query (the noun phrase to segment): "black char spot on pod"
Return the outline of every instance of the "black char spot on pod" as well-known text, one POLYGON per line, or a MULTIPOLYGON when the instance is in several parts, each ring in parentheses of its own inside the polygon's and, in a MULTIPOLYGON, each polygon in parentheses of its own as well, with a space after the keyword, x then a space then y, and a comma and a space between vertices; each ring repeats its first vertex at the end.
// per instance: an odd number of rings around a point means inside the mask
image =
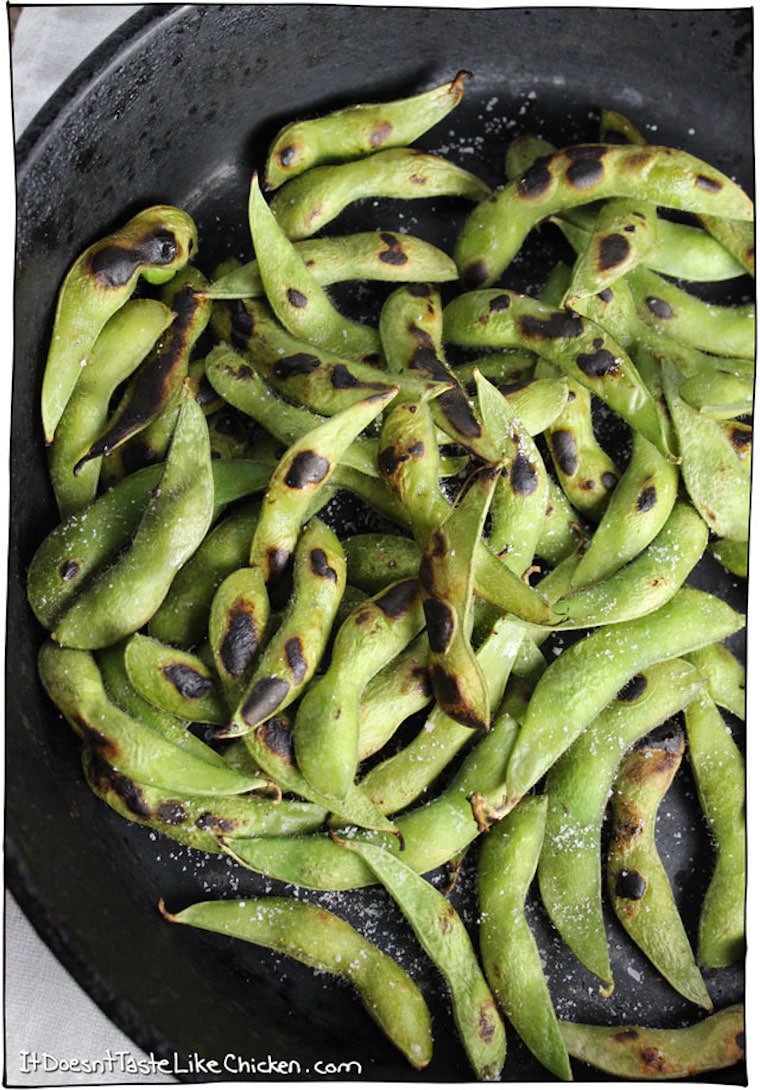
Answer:
POLYGON ((474 414, 463 390, 458 385, 443 392, 438 398, 438 404, 444 416, 458 436, 462 437, 466 440, 472 440, 480 438, 482 434, 482 428, 474 414))
POLYGON ((503 312, 509 308, 511 303, 511 298, 508 293, 500 293, 492 298, 489 302, 488 308, 490 312, 495 313, 503 312))
POLYGON ((447 603, 438 599, 426 599, 423 606, 426 622, 430 649, 435 653, 443 654, 448 650, 455 631, 456 624, 454 612, 451 606, 447 603))
POLYGON ((614 375, 619 369, 618 361, 612 352, 602 346, 602 341, 598 337, 594 343, 595 351, 586 353, 579 353, 576 359, 579 369, 590 379, 603 378, 610 375, 614 375))
POLYGON ((467 264, 461 271, 461 281, 464 288, 468 290, 474 290, 483 286, 488 280, 491 274, 491 269, 488 263, 484 260, 478 259, 467 264))
POLYGON ((159 804, 156 810, 155 816, 161 823, 171 826, 181 826, 187 819, 187 812, 180 802, 176 801, 167 801, 159 804))
POLYGON ((292 636, 286 641, 284 649, 287 663, 292 675, 294 684, 300 685, 306 676, 308 668, 308 664, 303 652, 303 645, 301 639, 296 636, 292 636))
POLYGON ((320 578, 328 578, 332 583, 337 583, 337 574, 334 568, 330 566, 327 555, 323 549, 319 548, 311 549, 309 557, 311 570, 314 574, 320 578))
POLYGON ((112 244, 106 244, 94 250, 88 260, 89 272, 102 288, 123 288, 143 264, 162 266, 170 263, 178 256, 179 248, 173 232, 159 228, 137 241, 134 247, 112 244))
MULTIPOLYGON (((254 686, 244 703, 241 710, 242 717, 247 724, 254 725, 270 718, 281 704, 289 691, 291 685, 284 679, 272 676, 262 679, 254 686)), ((270 745, 268 740, 267 745, 275 751, 279 752, 278 748, 270 745)))
POLYGON ((68 582, 76 578, 80 570, 80 563, 75 560, 66 560, 61 566, 59 570, 59 575, 63 581, 68 582))
POLYGON ((720 192, 723 187, 722 182, 718 179, 710 177, 700 173, 695 176, 695 185, 704 191, 716 193, 720 192))
POLYGON ((458 679, 454 675, 450 674, 439 664, 435 664, 431 672, 431 679, 434 692, 438 701, 452 718, 466 726, 476 729, 485 729, 488 725, 467 710, 458 679))
POLYGON ((510 469, 509 477, 511 488, 515 494, 526 496, 533 494, 538 486, 538 474, 534 465, 524 452, 518 451, 510 469))
POLYGON ((279 756, 292 764, 294 752, 293 745, 293 732, 291 723, 283 716, 273 715, 258 727, 256 733, 258 739, 270 752, 279 756))
POLYGON ((293 459, 284 478, 284 482, 290 489, 301 489, 323 482, 331 470, 331 462, 328 458, 313 451, 306 451, 298 452, 293 459))
POLYGON ((584 327, 583 320, 574 312, 567 310, 555 310, 544 316, 525 314, 518 317, 518 326, 525 339, 550 340, 576 339, 582 335, 584 327))
POLYGON ((293 307, 297 309, 302 309, 308 306, 308 297, 302 292, 294 288, 288 288, 286 292, 288 302, 293 307))
POLYGON ((643 696, 647 689, 648 685, 646 676, 642 674, 636 674, 626 682, 616 695, 618 701, 630 703, 637 701, 643 696))
POLYGON ((622 869, 617 876, 615 884, 615 893, 617 897, 629 900, 639 900, 644 896, 647 887, 647 883, 645 879, 639 872, 622 869))
POLYGON ((291 143, 281 148, 278 152, 277 157, 281 165, 286 168, 292 164, 295 159, 298 152, 298 145, 291 143))
POLYGON ((417 579, 408 579, 392 586, 374 600, 377 606, 386 616, 392 619, 398 619, 409 611, 416 599, 419 592, 419 584, 417 579))
POLYGON ((195 819, 195 825, 199 830, 224 835, 228 835, 234 833, 238 823, 231 819, 218 816, 210 811, 204 811, 195 819))
POLYGON ((142 790, 137 783, 122 773, 111 770, 109 766, 97 757, 97 778, 103 783, 110 786, 122 800, 129 811, 137 816, 148 818, 152 816, 150 808, 146 801, 142 790))
POLYGON ((546 156, 538 159, 527 169, 517 181, 515 187, 517 196, 524 200, 538 199, 544 195, 552 184, 553 175, 549 165, 552 157, 546 156))
POLYGON ((650 484, 641 489, 636 501, 636 510, 643 513, 653 509, 657 501, 657 490, 655 484, 650 484))
POLYGON ((380 234, 380 239, 387 248, 379 253, 379 259, 382 263, 393 266, 402 266, 409 262, 408 256, 404 250, 401 240, 397 236, 384 232, 380 234))
POLYGON ((233 345, 238 348, 245 347, 253 334, 254 328, 254 320, 250 312, 240 300, 231 309, 231 334, 233 345))
POLYGON ((368 143, 371 148, 376 148, 387 142, 393 131, 393 126, 391 122, 387 120, 380 120, 370 133, 368 143))
POLYGON ((184 663, 178 662, 165 666, 162 671, 164 675, 182 697, 189 699, 200 699, 212 686, 211 678, 205 677, 192 667, 184 663))
POLYGON ((596 187, 604 179, 604 168, 603 159, 605 150, 603 145, 581 145, 575 148, 568 149, 565 153, 570 162, 565 172, 565 176, 568 183, 574 190, 587 191, 596 187))
POLYGON ((600 480, 605 491, 610 492, 617 486, 618 480, 617 476, 609 470, 602 473, 600 480))
POLYGON ((274 366, 273 371, 277 377, 285 379, 297 375, 310 374, 319 368, 321 360, 315 355, 304 352, 300 352, 278 359, 274 366))
POLYGON ((254 618, 248 609, 241 605, 233 609, 229 618, 228 625, 219 649, 220 658, 225 671, 233 678, 239 677, 254 658, 258 645, 258 634, 254 618))
POLYGON ((557 429, 551 433, 551 446, 558 465, 563 474, 569 477, 574 475, 578 467, 578 455, 577 446, 574 434, 570 431, 565 429, 557 429))
POLYGON ((605 272, 615 268, 626 261, 631 251, 630 241, 622 235, 617 233, 613 233, 600 239, 599 243, 597 264, 600 271, 605 272))
POLYGON ((653 296, 648 296, 645 301, 647 309, 656 318, 663 320, 668 320, 673 318, 674 314, 673 309, 668 302, 660 298, 653 296))

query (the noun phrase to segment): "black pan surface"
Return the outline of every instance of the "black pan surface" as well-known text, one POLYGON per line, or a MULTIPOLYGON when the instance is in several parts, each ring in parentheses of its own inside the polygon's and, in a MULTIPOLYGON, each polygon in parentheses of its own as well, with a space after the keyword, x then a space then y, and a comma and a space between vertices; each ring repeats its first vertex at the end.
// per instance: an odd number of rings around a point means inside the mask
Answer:
MULTIPOLYGON (((6 814, 8 884, 47 943, 110 1017, 146 1051, 168 1058, 180 1079, 325 1077, 402 1082, 413 1075, 342 985, 258 950, 166 924, 155 909, 160 896, 174 909, 201 898, 268 890, 277 887, 217 858, 198 856, 125 823, 92 797, 82 780, 75 737, 49 705, 36 680, 35 659, 43 635, 25 604, 25 571, 36 547, 57 520, 48 483, 38 411, 38 394, 56 293, 66 269, 82 249, 144 206, 162 201, 185 207, 198 221, 204 272, 230 253, 247 256, 246 199, 251 171, 262 166, 269 139, 284 120, 364 100, 391 98, 442 82, 464 68, 473 73, 459 111, 423 141, 498 185, 507 141, 521 130, 539 131, 558 144, 595 137, 600 107, 620 110, 659 143, 678 145, 702 156, 752 190, 752 9, 703 11, 602 8, 418 8, 299 5, 149 5, 81 66, 25 133, 17 149, 18 220, 11 462, 12 511, 8 590, 6 814), (220 1063, 220 1075, 208 1074, 208 1059, 220 1063)), ((609 924, 617 988, 612 999, 601 999, 593 979, 573 962, 536 909, 534 915, 560 1017, 598 1021, 651 1021, 670 1026, 694 1020, 694 1011, 680 1001, 609 924)), ((470 1081, 444 996, 397 913, 370 891, 316 898, 348 916, 401 957, 429 994, 437 1031, 434 1060, 419 1081, 470 1081)), ((688 920, 704 889, 708 847, 690 784, 684 780, 661 827, 668 866, 688 920)), ((443 202, 415 210, 409 228, 446 246, 453 241, 463 210, 443 202)), ((547 1077, 511 1034, 505 1081, 543 1081, 547 1077)), ((740 969, 707 978, 717 1007, 742 997, 740 969)), ((702 570, 698 579, 742 605, 744 592, 714 566, 702 570)), ((378 226, 396 226, 410 211, 389 206, 375 213, 378 226)), ((744 1068, 717 1073, 710 1081, 744 1083, 744 1068)), ((522 273, 529 288, 547 269, 527 264, 522 273)), ((473 924, 472 902, 457 893, 455 903, 473 924)), ((576 1078, 591 1081, 602 1077, 578 1064, 576 1078)), ((340 222, 351 230, 353 212, 340 222)))

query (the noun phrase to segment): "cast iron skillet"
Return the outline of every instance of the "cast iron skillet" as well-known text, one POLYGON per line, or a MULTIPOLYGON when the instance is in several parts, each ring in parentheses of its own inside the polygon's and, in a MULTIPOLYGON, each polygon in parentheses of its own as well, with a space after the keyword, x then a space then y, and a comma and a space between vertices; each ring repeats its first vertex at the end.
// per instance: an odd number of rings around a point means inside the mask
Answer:
MULTIPOLYGON (((216 859, 198 858, 117 818, 90 794, 82 780, 75 737, 50 707, 35 678, 35 657, 43 634, 24 603, 25 570, 36 546, 57 520, 47 479, 38 410, 38 392, 57 288, 69 264, 84 247, 151 202, 170 202, 185 207, 199 222, 202 268, 231 252, 246 256, 245 207, 251 169, 262 165, 268 141, 284 120, 361 100, 390 98, 442 82, 464 67, 473 73, 462 107, 424 143, 449 154, 497 185, 507 140, 521 129, 540 129, 556 143, 595 138, 599 107, 619 109, 652 134, 652 141, 685 146, 752 188, 751 11, 664 11, 568 8, 474 10, 293 5, 233 6, 148 6, 82 65, 24 135, 18 147, 18 225, 11 467, 12 513, 8 602, 6 855, 9 886, 51 948, 112 1019, 145 1050, 178 1059, 181 1078, 208 1077, 192 1067, 191 1057, 290 1060, 289 1075, 307 1077, 317 1063, 348 1064, 341 1077, 403 1081, 412 1073, 371 1023, 348 990, 297 965, 282 966, 272 955, 164 923, 155 907, 161 895, 174 910, 195 899, 271 888, 259 879, 216 859)), ((609 924, 617 989, 611 1001, 599 997, 593 980, 568 958, 538 912, 534 913, 561 1016, 615 1022, 651 1014, 661 1025, 692 1021, 696 1012, 680 1002, 609 924)), ((470 1075, 437 982, 421 962, 398 916, 371 892, 321 900, 367 925, 365 910, 375 909, 374 937, 396 948, 430 993, 436 1027, 435 1058, 421 1080, 469 1081, 470 1075)), ((688 784, 671 807, 676 830, 686 834, 668 864, 685 910, 699 902, 706 868, 692 861, 707 849, 688 784)), ((442 201, 435 210, 420 210, 416 229, 449 244, 462 210, 442 201)), ((505 1080, 542 1080, 547 1076, 512 1037, 505 1080)), ((739 970, 709 979, 717 1007, 741 997, 739 970)), ((713 1081, 742 1083, 743 1067, 716 1074, 713 1081)), ((701 577, 707 585, 725 585, 712 567, 701 577)), ((283 1077, 265 1064, 256 1078, 283 1077)), ((578 1064, 578 1079, 601 1077, 578 1064)), ((473 906, 457 901, 470 922, 473 906)))

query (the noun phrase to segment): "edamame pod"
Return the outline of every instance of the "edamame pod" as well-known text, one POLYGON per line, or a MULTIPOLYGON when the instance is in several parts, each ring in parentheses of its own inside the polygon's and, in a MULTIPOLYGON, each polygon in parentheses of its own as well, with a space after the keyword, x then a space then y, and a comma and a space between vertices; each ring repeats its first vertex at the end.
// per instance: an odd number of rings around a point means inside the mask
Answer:
POLYGON ((745 941, 746 852, 745 781, 745 762, 720 712, 708 694, 702 691, 686 708, 685 719, 691 765, 700 801, 715 847, 715 865, 704 899, 700 916, 696 955, 699 963, 709 968, 723 967, 736 963, 743 956, 745 941))
POLYGON ((623 758, 612 789, 612 823, 607 862, 607 885, 615 914, 631 938, 674 989, 694 1003, 710 1011, 713 1005, 694 958, 686 931, 679 916, 668 877, 657 852, 654 835, 657 810, 669 787, 680 764, 685 745, 683 733, 679 731, 662 739, 654 739, 633 749, 623 758))
MULTIPOLYGON (((394 231, 379 230, 341 236, 301 240, 295 243, 295 249, 317 282, 324 287, 349 280, 389 282, 448 282, 458 278, 454 261, 444 251, 420 238, 394 231)), ((211 283, 203 293, 206 298, 235 300, 256 298, 265 295, 256 259, 229 271, 211 283)))
POLYGON ((462 1043, 468 1055, 473 1071, 478 1079, 495 1080, 500 1076, 506 1054, 506 1040, 503 1025, 491 992, 484 978, 467 932, 461 919, 453 907, 440 892, 422 877, 417 875, 400 860, 382 848, 359 840, 342 840, 342 844, 349 850, 357 853, 370 867, 401 909, 419 941, 445 980, 451 996, 454 1016, 462 1043))
POLYGON ((166 645, 151 637, 136 632, 126 644, 124 657, 127 673, 132 684, 143 697, 158 708, 191 721, 209 724, 225 724, 229 714, 220 680, 214 671, 210 669, 199 656, 166 645))
POLYGON ((420 548, 413 539, 394 534, 382 533, 358 533, 344 539, 342 543, 347 567, 347 582, 371 594, 379 592, 390 583, 418 576, 421 554, 420 548))
POLYGON ((358 757, 360 762, 380 750, 390 739, 405 720, 428 706, 433 698, 427 665, 428 652, 427 637, 424 631, 399 655, 370 679, 362 694, 359 709, 359 732, 358 757))
POLYGON ((285 181, 320 163, 355 159, 384 148, 408 146, 446 117, 462 100, 464 80, 470 74, 461 70, 451 81, 419 94, 387 103, 364 103, 350 106, 317 118, 292 122, 279 131, 268 152, 265 179, 267 188, 274 189, 285 181))
POLYGON ((71 603, 54 625, 53 636, 58 643, 89 649, 106 646, 138 630, 151 618, 165 597, 175 573, 192 554, 205 536, 213 516, 214 488, 206 422, 201 409, 190 396, 185 395, 172 442, 158 488, 154 491, 126 552, 92 580, 71 603))
POLYGON ((615 1026, 591 1025, 562 1021, 559 1028, 571 1056, 616 1077, 632 1079, 670 1079, 690 1077, 730 1067, 744 1058, 744 1006, 737 1004, 715 1013, 695 1024, 673 1029, 644 1027, 631 1025, 615 1026))
POLYGON ((226 577, 218 587, 211 603, 208 626, 209 643, 217 675, 225 693, 227 709, 231 710, 236 707, 252 673, 257 656, 264 644, 270 613, 270 601, 261 569, 241 566, 226 577))
POLYGON ((607 201, 600 208, 585 250, 579 254, 573 269, 572 279, 563 301, 566 306, 574 307, 579 298, 600 292, 643 261, 656 243, 659 223, 655 206, 643 200, 617 198, 607 201))
POLYGON ((480 953, 486 976, 502 1011, 542 1065, 560 1079, 571 1080, 572 1076, 567 1052, 558 1027, 538 948, 525 916, 525 901, 536 867, 543 840, 547 805, 544 796, 527 797, 483 839, 478 857, 479 933, 480 953))
POLYGON ((626 750, 643 736, 683 709, 704 685, 696 670, 681 658, 649 666, 630 679, 549 770, 544 791, 548 802, 546 832, 537 871, 542 902, 558 933, 583 965, 603 982, 607 994, 613 988, 613 981, 603 916, 601 847, 603 819, 616 770, 626 750))
POLYGON ((432 1041, 429 1012, 422 994, 404 970, 341 918, 319 906, 287 898, 273 897, 200 902, 174 914, 168 913, 161 902, 159 906, 165 918, 172 922, 193 926, 257 944, 293 958, 320 972, 333 974, 349 981, 357 990, 364 1007, 388 1037, 416 1069, 424 1068, 432 1057, 432 1041))
POLYGON ((295 548, 292 591, 287 608, 276 630, 269 638, 256 665, 234 707, 234 712, 221 735, 227 737, 248 733, 271 716, 293 703, 308 686, 322 659, 346 584, 346 567, 341 546, 334 532, 317 518, 311 520, 302 533, 295 548))
POLYGON ((49 473, 62 519, 86 506, 94 500, 97 491, 100 467, 98 462, 75 469, 80 460, 106 424, 110 399, 118 386, 134 372, 173 320, 172 311, 161 302, 149 299, 134 299, 127 302, 109 319, 98 336, 58 423, 54 438, 49 448, 49 473))
POLYGON ((738 186, 723 174, 686 152, 658 146, 621 146, 602 144, 577 144, 534 162, 524 173, 478 205, 468 219, 458 241, 455 256, 463 284, 469 289, 488 285, 498 278, 517 253, 530 230, 547 216, 603 198, 628 197, 683 211, 710 214, 733 219, 752 220, 753 203, 738 186))
POLYGON ((375 394, 342 411, 309 432, 285 451, 271 476, 251 545, 249 563, 260 565, 268 582, 282 573, 289 562, 303 522, 320 489, 327 485, 340 458, 351 443, 397 393, 393 386, 390 393, 375 394))
POLYGON ((552 662, 538 681, 510 761, 505 788, 505 807, 509 808, 535 784, 631 677, 658 661, 677 657, 736 632, 745 625, 744 618, 719 598, 691 587, 680 588, 669 602, 646 616, 596 629, 566 649, 552 662), (578 685, 578 677, 583 678, 583 686, 578 685))
POLYGON ((185 265, 197 247, 197 230, 192 220, 184 211, 168 206, 157 206, 140 212, 123 227, 87 248, 69 269, 59 293, 51 340, 42 383, 42 419, 46 442, 51 442, 66 404, 100 332, 110 317, 129 299, 141 275, 154 284, 164 282, 185 265))
POLYGON ((694 651, 685 657, 699 670, 706 683, 707 691, 714 702, 719 706, 726 709, 742 721, 746 719, 746 668, 724 643, 714 643, 694 651))
POLYGON ((276 192, 271 203, 271 207, 280 226, 291 240, 307 238, 321 230, 351 203, 363 198, 419 199, 437 197, 453 197, 479 202, 489 195, 490 189, 480 178, 445 158, 412 148, 382 150, 347 164, 316 167, 287 183, 276 192))

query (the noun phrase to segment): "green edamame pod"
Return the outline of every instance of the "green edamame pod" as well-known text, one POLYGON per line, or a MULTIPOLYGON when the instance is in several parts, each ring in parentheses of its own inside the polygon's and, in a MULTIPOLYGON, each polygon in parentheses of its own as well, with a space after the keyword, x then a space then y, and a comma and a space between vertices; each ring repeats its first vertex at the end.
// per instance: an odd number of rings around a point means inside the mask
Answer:
POLYGON ((575 312, 554 308, 528 296, 505 290, 492 289, 464 293, 452 300, 444 309, 444 337, 452 343, 467 347, 504 347, 515 345, 530 348, 557 365, 566 375, 587 388, 668 456, 668 451, 655 402, 626 352, 601 326, 575 312))
POLYGON ((195 552, 176 575, 163 602, 149 622, 148 633, 159 641, 188 649, 200 643, 207 635, 210 610, 216 591, 226 577, 247 564, 251 540, 260 512, 260 503, 250 503, 231 513, 214 526, 195 552))
POLYGON ((677 466, 669 461, 647 440, 635 432, 630 461, 609 499, 607 507, 583 552, 571 581, 574 588, 590 585, 606 577, 629 561, 651 542, 664 525, 673 508, 678 490, 679 475, 677 466))
POLYGON ((364 103, 350 106, 317 118, 292 122, 279 131, 268 152, 265 179, 266 188, 274 189, 285 181, 320 163, 356 159, 384 148, 405 146, 411 144, 448 115, 462 100, 464 79, 470 74, 461 70, 451 81, 419 94, 387 103, 364 103))
POLYGON ((214 594, 209 613, 208 628, 209 643, 217 674, 225 694, 227 707, 230 711, 236 707, 254 668, 255 661, 264 643, 270 612, 270 601, 261 569, 241 566, 224 578, 214 594))
POLYGON ((714 643, 697 650, 686 656, 689 662, 696 666, 706 683, 707 691, 714 702, 720 707, 725 708, 742 721, 746 718, 746 668, 724 643, 714 643))
POLYGON ((151 637, 136 633, 126 643, 124 656, 127 673, 132 684, 143 697, 158 708, 192 721, 209 724, 225 724, 229 713, 220 680, 199 656, 164 644, 151 637))
POLYGON ((715 865, 701 910, 697 944, 697 957, 700 964, 710 968, 723 967, 736 963, 743 956, 745 941, 746 845, 745 788, 745 763, 720 712, 708 694, 702 691, 686 708, 685 719, 691 765, 702 809, 709 827, 716 851, 715 865))
POLYGON ((563 301, 566 306, 574 307, 579 298, 601 292, 623 275, 644 261, 656 242, 659 226, 656 207, 643 199, 619 198, 607 201, 600 207, 585 249, 578 257, 574 266, 571 282, 563 301))
POLYGON ((271 476, 251 545, 249 563, 260 565, 268 582, 282 572, 290 559, 307 512, 321 489, 327 485, 341 456, 356 437, 384 408, 397 392, 393 386, 390 393, 375 394, 356 403, 310 431, 286 450, 271 476))
POLYGON ((468 934, 461 919, 453 907, 440 892, 422 877, 417 875, 400 860, 382 848, 359 840, 342 840, 342 844, 349 850, 357 853, 368 864, 402 911, 422 946, 443 977, 449 990, 458 1031, 477 1079, 497 1079, 502 1070, 506 1053, 506 1040, 503 1025, 493 997, 480 968, 468 934))
POLYGON ((438 197, 454 197, 472 201, 481 201, 489 196, 491 190, 480 178, 443 157, 411 148, 392 148, 349 163, 316 167, 290 181, 276 192, 270 205, 280 226, 291 240, 308 238, 323 228, 351 203, 363 198, 420 199, 438 197))
POLYGON ((557 482, 550 475, 547 480, 547 502, 544 519, 535 548, 536 556, 550 564, 555 565, 575 552, 585 535, 583 521, 572 506, 557 482))
POLYGON ((434 530, 423 552, 419 575, 429 647, 428 661, 431 683, 438 707, 449 717, 469 728, 487 729, 490 722, 490 703, 487 685, 471 643, 473 615, 474 557, 498 479, 498 470, 484 468, 474 478, 468 490, 441 526, 434 530))
POLYGON ((578 590, 572 590, 552 604, 558 613, 564 613, 566 618, 558 627, 589 627, 602 624, 617 623, 650 613, 671 599, 704 554, 708 539, 708 530, 704 521, 689 503, 677 501, 666 523, 654 539, 638 556, 616 571, 593 584, 578 590))
POLYGON ((229 766, 221 767, 217 761, 205 760, 122 711, 107 695, 94 656, 88 651, 66 648, 47 640, 41 648, 38 661, 39 675, 46 692, 85 744, 117 771, 140 783, 177 792, 200 794, 242 794, 261 785, 260 775, 238 773, 229 766))
POLYGON ((754 223, 734 220, 725 220, 718 216, 703 215, 698 218, 704 228, 735 260, 744 271, 754 278, 755 274, 755 248, 754 223))
POLYGON ((165 597, 175 573, 192 554, 205 536, 213 516, 214 488, 206 422, 198 404, 188 395, 184 399, 160 483, 151 498, 126 552, 92 580, 69 605, 54 627, 52 636, 60 643, 89 649, 106 646, 136 631, 151 618, 165 597))
POLYGON ((135 299, 127 302, 107 322, 98 336, 58 423, 54 438, 49 448, 49 473, 62 519, 86 506, 96 497, 100 469, 100 461, 74 469, 106 424, 109 402, 116 388, 135 371, 173 319, 170 309, 157 300, 135 299))
POLYGON ((639 318, 645 324, 685 343, 720 356, 736 357, 752 360, 755 354, 755 307, 753 303, 724 306, 708 303, 649 270, 639 268, 629 273, 627 278, 639 318))
MULTIPOLYGON (((367 794, 383 812, 392 813, 403 809, 418 798, 435 780, 456 756, 473 738, 473 730, 453 720, 437 707, 433 707, 420 732, 404 748, 369 770, 360 782, 367 794)), ((489 705, 492 713, 499 707, 512 666, 524 638, 524 627, 506 616, 497 621, 477 651, 477 659, 489 690, 489 705)))
POLYGON ((524 914, 526 897, 535 872, 543 840, 546 815, 546 798, 537 796, 523 799, 519 805, 483 839, 479 852, 477 880, 480 911, 479 926, 480 953, 486 976, 502 1011, 542 1065, 560 1079, 571 1080, 572 1076, 567 1052, 558 1028, 537 945, 524 914))
POLYGON ((161 912, 169 921, 201 928, 262 946, 293 958, 320 972, 329 973, 349 981, 357 990, 364 1007, 386 1035, 416 1069, 424 1068, 433 1056, 429 1011, 420 991, 405 971, 345 921, 322 907, 293 899, 273 897, 200 902, 174 914, 168 913, 161 902, 161 912))
POLYGON ((579 144, 557 151, 533 164, 523 173, 476 207, 461 232, 455 253, 462 283, 469 289, 488 285, 498 278, 517 253, 530 230, 543 218, 602 198, 627 197, 646 200, 653 204, 688 212, 713 214, 732 219, 752 220, 753 203, 738 186, 723 174, 686 152, 658 146, 620 146, 604 144, 579 144))
POLYGON ((306 692, 297 710, 294 728, 296 762, 306 778, 321 794, 338 799, 344 798, 354 780, 358 763, 359 709, 362 691, 371 678, 413 640, 424 626, 425 620, 419 586, 417 579, 394 584, 355 608, 341 626, 333 644, 331 660, 327 670, 306 692))
POLYGON ((342 543, 347 567, 347 582, 371 594, 379 592, 390 583, 417 576, 421 557, 420 548, 413 539, 385 533, 359 533, 344 539, 342 543))
POLYGON ((291 597, 277 630, 273 632, 234 706, 234 712, 223 733, 226 737, 248 733, 272 715, 293 703, 308 686, 322 659, 346 584, 346 567, 341 546, 334 532, 317 518, 311 520, 302 533, 295 548, 291 597))
POLYGON ((538 867, 538 874, 542 903, 559 934, 582 964, 600 979, 609 993, 613 984, 602 906, 602 878, 601 849, 603 820, 616 770, 627 748, 680 711, 697 695, 703 683, 695 668, 680 659, 655 664, 633 676, 548 771, 545 789, 548 806, 545 838, 538 867))
POLYGON ((737 541, 725 538, 715 540, 709 547, 710 552, 726 571, 744 580, 748 579, 748 541, 737 541))
POLYGON ((679 589, 670 601, 646 616, 596 629, 566 649, 548 667, 537 683, 510 761, 505 789, 505 807, 512 805, 535 784, 631 677, 658 661, 677 657, 727 636, 744 626, 744 618, 719 598, 687 586, 679 589))
MULTIPOLYGON (((350 235, 302 240, 293 245, 316 281, 323 287, 351 280, 389 282, 447 282, 457 279, 456 266, 448 254, 424 240, 411 235, 390 231, 368 231, 350 235)), ((233 268, 211 283, 204 293, 205 298, 234 300, 257 298, 265 294, 256 259, 233 268)))
POLYGON ((749 376, 738 376, 729 371, 717 370, 710 372, 702 372, 685 379, 680 387, 679 394, 685 402, 703 414, 719 420, 731 419, 750 414, 753 406, 754 380, 749 376))
POLYGON ((654 835, 657 810, 669 787, 681 762, 685 744, 683 733, 679 731, 662 739, 654 739, 631 750, 622 760, 612 790, 612 824, 607 861, 607 886, 615 914, 631 938, 674 989, 692 1002, 710 1011, 713 1005, 694 958, 688 938, 677 909, 668 877, 657 852, 654 835))
POLYGON ((278 222, 260 191, 257 175, 253 174, 248 209, 251 235, 267 300, 283 326, 293 335, 312 344, 326 348, 349 358, 369 363, 378 363, 381 357, 381 346, 377 330, 344 317, 333 305, 326 292, 314 278, 295 250, 285 231, 278 222))
POLYGON ((724 430, 720 423, 694 410, 680 396, 681 381, 674 367, 663 361, 662 368, 663 386, 679 449, 681 478, 692 502, 714 534, 736 540, 747 540, 749 528, 750 476, 746 456, 748 449, 748 436, 737 423, 724 430))
POLYGON ((360 762, 380 750, 390 739, 405 720, 427 707, 433 698, 427 666, 427 635, 423 632, 400 654, 370 680, 362 693, 359 710, 359 733, 358 756, 360 762))
POLYGON ((50 346, 42 383, 42 417, 46 443, 51 442, 63 411, 98 336, 108 319, 129 299, 141 275, 153 283, 160 283, 170 278, 187 263, 197 247, 197 230, 191 218, 181 210, 167 206, 158 206, 142 211, 120 229, 90 246, 72 265, 59 292, 50 346))
POLYGON ((197 850, 214 854, 222 853, 219 836, 240 837, 294 835, 301 835, 314 831, 323 823, 327 812, 314 804, 292 799, 274 799, 249 795, 235 796, 174 795, 163 789, 140 784, 118 772, 89 748, 83 750, 83 767, 86 781, 93 792, 123 818, 142 825, 197 850))
POLYGON ((571 1056, 616 1077, 632 1079, 673 1079, 681 1077, 691 1077, 732 1066, 744 1058, 744 1006, 737 1004, 715 1013, 693 1025, 673 1029, 653 1028, 630 1025, 618 1026, 586 1025, 567 1021, 559 1022, 562 1035, 571 1056))

